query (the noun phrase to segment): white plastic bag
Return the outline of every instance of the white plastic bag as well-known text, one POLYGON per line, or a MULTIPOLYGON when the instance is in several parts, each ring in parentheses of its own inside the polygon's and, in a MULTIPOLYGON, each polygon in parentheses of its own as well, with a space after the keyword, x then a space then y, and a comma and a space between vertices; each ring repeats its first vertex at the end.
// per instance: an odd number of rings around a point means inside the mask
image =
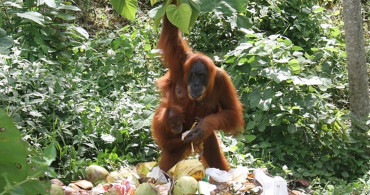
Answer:
POLYGON ((232 177, 232 181, 237 182, 245 182, 247 178, 249 173, 249 169, 246 167, 239 167, 232 169, 228 172, 231 173, 232 177))
POLYGON ((287 184, 285 180, 281 177, 280 176, 276 176, 273 178, 265 174, 262 169, 256 169, 254 172, 255 179, 262 185, 263 189, 263 191, 262 195, 288 195, 287 184))
POLYGON ((216 185, 211 184, 207 182, 201 181, 199 181, 198 184, 198 194, 206 195, 210 195, 212 191, 213 191, 217 188, 216 185))
POLYGON ((228 182, 232 180, 232 174, 226 171, 215 168, 207 168, 205 171, 205 173, 211 177, 211 178, 217 182, 228 182))
POLYGON ((169 182, 164 174, 164 172, 157 166, 155 167, 151 170, 152 171, 148 173, 147 176, 148 177, 154 178, 157 182, 158 183, 167 183, 169 182))

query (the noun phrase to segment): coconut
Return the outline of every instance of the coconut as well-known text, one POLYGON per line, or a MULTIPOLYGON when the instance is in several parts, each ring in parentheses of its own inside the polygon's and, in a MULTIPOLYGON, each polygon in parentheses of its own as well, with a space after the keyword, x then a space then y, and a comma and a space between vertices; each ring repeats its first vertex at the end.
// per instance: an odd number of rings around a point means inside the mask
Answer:
POLYGON ((64 191, 62 187, 63 186, 61 186, 57 184, 52 184, 51 187, 50 191, 50 195, 64 195, 64 191))
POLYGON ((176 195, 192 194, 196 194, 195 193, 197 190, 198 183, 196 179, 190 176, 182 176, 182 177, 178 179, 175 183, 173 190, 173 194, 176 195))
POLYGON ((199 160, 195 159, 187 159, 189 160, 185 160, 178 162, 175 168, 174 173, 174 178, 177 179, 181 178, 183 176, 191 176, 195 178, 197 180, 201 180, 205 175, 205 170, 203 165, 199 160))
POLYGON ((157 162, 147 162, 143 163, 138 163, 135 167, 139 176, 140 176, 140 178, 146 177, 148 173, 152 170, 155 165, 156 167, 157 162))
POLYGON ((118 172, 118 171, 114 171, 110 173, 109 174, 106 178, 106 180, 108 183, 112 183, 116 181, 118 181, 124 179, 125 179, 124 175, 118 172))
POLYGON ((87 167, 85 171, 86 177, 87 180, 95 184, 99 181, 101 180, 105 180, 109 173, 106 169, 100 166, 96 165, 91 165, 87 167))
POLYGON ((137 189, 136 188, 135 195, 160 195, 160 193, 152 184, 148 183, 142 183, 142 185, 141 183, 137 189))

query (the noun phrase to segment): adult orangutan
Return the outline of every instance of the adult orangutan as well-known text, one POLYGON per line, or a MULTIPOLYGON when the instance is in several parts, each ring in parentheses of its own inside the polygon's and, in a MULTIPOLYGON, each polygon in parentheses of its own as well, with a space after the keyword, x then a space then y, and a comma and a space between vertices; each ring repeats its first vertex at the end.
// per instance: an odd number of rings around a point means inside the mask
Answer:
POLYGON ((243 130, 244 123, 243 116, 243 108, 241 103, 238 98, 236 90, 228 74, 222 69, 216 66, 210 58, 203 54, 194 52, 190 49, 186 41, 182 38, 180 30, 169 22, 166 16, 164 16, 161 34, 158 46, 162 51, 162 61, 169 69, 167 73, 157 81, 161 94, 161 102, 156 111, 152 123, 152 134, 156 142, 162 151, 159 166, 162 170, 167 171, 178 162, 191 153, 191 142, 198 148, 202 143, 202 160, 206 162, 209 167, 213 167, 225 170, 230 170, 229 165, 220 147, 216 134, 216 130, 220 130, 233 135, 243 130), (197 119, 198 123, 183 139, 181 137, 182 133, 190 129, 197 119))

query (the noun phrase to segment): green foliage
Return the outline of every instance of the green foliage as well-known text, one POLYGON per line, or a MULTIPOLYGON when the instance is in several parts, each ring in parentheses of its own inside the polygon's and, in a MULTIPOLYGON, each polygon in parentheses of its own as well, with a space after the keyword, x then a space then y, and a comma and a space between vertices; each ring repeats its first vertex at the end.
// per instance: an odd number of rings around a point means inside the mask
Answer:
POLYGON ((251 0, 247 7, 247 11, 246 16, 251 19, 256 30, 264 32, 268 35, 280 34, 280 35, 288 37, 294 44, 303 48, 308 51, 310 48, 315 47, 322 41, 322 32, 321 23, 328 19, 324 13, 324 8, 317 6, 317 2, 313 1, 289 0, 269 0, 257 1, 251 0))
MULTIPOLYGON (((0 163, 0 194, 8 194, 6 193, 15 194, 45 194, 46 182, 39 181, 39 178, 43 177, 47 174, 55 176, 55 175, 52 169, 47 167, 55 160, 55 156, 49 155, 48 152, 44 152, 44 160, 32 151, 29 151, 29 144, 22 139, 19 131, 4 111, 5 110, 0 109, 0 156, 1 154, 0 163), (45 159, 48 155, 48 160, 45 159), (31 160, 31 163, 27 162, 31 160)), ((52 151, 56 149, 51 146, 49 150, 52 151)))
POLYGON ((31 62, 44 56, 51 56, 51 59, 62 58, 66 57, 64 52, 67 47, 66 43, 69 38, 71 38, 71 44, 80 44, 76 41, 83 39, 88 38, 88 33, 83 29, 67 22, 76 18, 68 12, 72 12, 79 11, 79 8, 71 5, 67 2, 60 3, 62 2, 52 0, 43 2, 42 4, 37 4, 37 1, 31 0, 24 4, 19 4, 19 1, 14 2, 8 1, 3 4, 3 9, 6 11, 0 13, 0 18, 5 18, 2 28, 9 33, 12 32, 11 37, 22 45, 21 56, 31 61, 31 62))
POLYGON ((332 100, 336 98, 336 94, 342 94, 345 87, 345 55, 344 48, 338 45, 335 39, 322 40, 324 47, 312 49, 309 55, 303 48, 293 45, 289 39, 276 35, 267 36, 250 30, 245 30, 246 36, 235 49, 228 53, 225 61, 228 65, 228 70, 236 86, 239 90, 240 98, 245 106, 246 136, 254 135, 258 138, 250 144, 246 141, 242 141, 246 147, 241 153, 250 153, 254 156, 281 166, 285 164, 292 169, 297 177, 326 177, 355 178, 366 171, 367 164, 369 160, 364 146, 368 141, 359 144, 350 137, 349 130, 344 117, 349 111, 341 109, 340 104, 333 104, 332 100))
MULTIPOLYGON (((177 26, 181 31, 185 33, 189 33, 189 30, 193 25, 196 21, 199 15, 213 11, 220 12, 227 16, 234 16, 235 20, 241 20, 246 19, 242 16, 237 13, 243 11, 244 6, 248 0, 235 0, 213 1, 202 1, 186 0, 178 1, 178 5, 171 4, 172 0, 164 0, 163 3, 150 11, 149 14, 155 21, 155 26, 158 26, 165 13, 166 14, 170 22, 177 26)), ((157 1, 151 1, 153 6, 157 1)))
MULTIPOLYGON (((77 27, 65 20, 55 18, 45 20, 45 25, 40 25, 36 19, 30 16, 24 19, 15 13, 24 13, 17 8, 7 7, 9 11, 9 23, 3 23, 1 27, 8 33, 7 40, 18 40, 4 46, 5 52, 0 53, 0 68, 3 70, 0 75, 0 102, 1 108, 5 109, 13 119, 22 133, 23 138, 30 143, 37 153, 42 154, 47 164, 55 168, 59 178, 71 181, 77 179, 84 174, 83 167, 95 161, 108 166, 115 167, 126 161, 130 163, 140 162, 155 158, 157 153, 156 147, 151 138, 150 129, 151 119, 157 100, 154 84, 156 74, 151 70, 158 70, 158 59, 152 49, 155 43, 151 25, 139 20, 139 29, 127 26, 120 30, 108 34, 104 32, 96 35, 97 39, 86 41, 90 36, 83 28, 77 27), (7 48, 12 45, 11 50, 7 48)), ((43 5, 31 8, 44 16, 51 12, 55 15, 62 15, 53 9, 47 7, 40 9, 43 5)), ((5 38, 5 33, 1 32, 1 36, 5 38)))
MULTIPOLYGON (((173 4, 173 0, 163 0, 163 2, 158 6, 150 10, 149 14, 154 20, 156 28, 165 14, 171 23, 178 27, 181 31, 185 33, 189 33, 189 30, 193 25, 196 21, 200 13, 201 14, 208 13, 212 11, 223 13, 226 16, 231 16, 234 18, 234 22, 238 21, 239 25, 243 23, 247 23, 247 17, 238 13, 244 13, 245 11, 244 7, 249 0, 234 0, 212 1, 207 0, 203 1, 185 0, 178 0, 177 4, 173 4)), ((131 20, 135 20, 135 15, 137 11, 137 0, 110 0, 113 7, 116 11, 124 17, 131 20)), ((152 6, 156 5, 160 1, 156 0, 151 0, 150 2, 152 6)))
MULTIPOLYGON (((58 152, 57 160, 54 165, 61 176, 71 179, 76 179, 77 173, 81 175, 82 171, 81 167, 95 159, 107 155, 113 157, 103 160, 108 164, 111 160, 113 164, 127 160, 132 163, 147 160, 149 156, 156 156, 150 133, 151 116, 157 100, 153 86, 154 80, 147 77, 155 73, 149 71, 146 67, 152 46, 144 41, 140 31, 127 32, 127 28, 122 30, 122 35, 113 33, 96 41, 88 42, 74 48, 69 54, 73 60, 53 61, 49 59, 40 59, 32 63, 26 60, 18 60, 20 57, 19 53, 12 53, 11 58, 4 60, 5 70, 1 76, 1 97, 0 102, 8 110, 23 132, 27 141, 37 144, 39 150, 43 150, 53 140, 58 152), (132 64, 126 67, 125 64, 132 64)), ((151 27, 147 26, 146 31, 151 27)), ((6 56, 1 56, 3 60, 6 56)))
POLYGON ((313 181, 311 187, 310 185, 309 190, 314 191, 313 195, 330 194, 334 194, 332 195, 341 194, 351 194, 366 195, 370 193, 370 172, 368 171, 364 176, 359 178, 355 181, 351 183, 347 183, 347 182, 342 180, 338 181, 335 181, 337 185, 334 185, 334 181, 330 181, 326 182, 321 180, 318 178, 313 181), (322 184, 324 183, 325 185, 322 184))
POLYGON ((194 50, 206 53, 210 56, 216 55, 221 56, 226 55, 227 51, 233 49, 238 44, 238 40, 242 38, 244 34, 236 30, 236 23, 235 18, 226 16, 219 12, 213 12, 201 15, 192 28, 191 33, 186 36, 190 40, 190 44, 194 50), (215 40, 223 40, 221 41, 213 41, 215 40))
POLYGON ((222 0, 218 1, 210 0, 202 0, 204 1, 199 1, 199 5, 201 9, 201 13, 206 13, 214 11, 218 12, 222 12, 225 15, 229 16, 235 14, 239 12, 243 12, 246 5, 249 0, 222 0))
POLYGON ((124 17, 128 19, 133 20, 135 19, 135 17, 137 10, 137 0, 110 0, 111 3, 114 9, 120 14, 124 17))

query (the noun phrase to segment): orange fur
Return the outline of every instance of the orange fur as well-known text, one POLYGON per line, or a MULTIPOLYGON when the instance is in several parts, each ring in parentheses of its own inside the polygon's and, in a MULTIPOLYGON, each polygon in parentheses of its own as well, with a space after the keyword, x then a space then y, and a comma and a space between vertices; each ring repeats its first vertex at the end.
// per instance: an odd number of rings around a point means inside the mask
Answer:
POLYGON ((168 72, 157 81, 157 84, 161 93, 161 102, 156 111, 152 123, 152 135, 158 145, 162 151, 159 165, 162 170, 167 171, 187 154, 190 153, 190 143, 185 143, 181 138, 181 134, 176 134, 171 131, 170 122, 171 117, 177 116, 183 123, 183 131, 189 130, 197 117, 202 119, 197 126, 204 130, 205 134, 196 144, 203 143, 203 159, 209 166, 225 170, 229 170, 229 165, 220 147, 216 134, 216 130, 222 130, 231 134, 235 134, 242 131, 244 125, 242 105, 238 98, 236 90, 231 80, 226 72, 215 65, 209 57, 200 53, 194 53, 189 47, 187 42, 181 37, 181 33, 178 28, 171 24, 165 16, 163 20, 163 26, 158 46, 162 51, 162 60, 165 66, 169 68, 168 72), (207 66, 209 79, 205 94, 201 101, 191 100, 188 96, 187 81, 189 70, 196 61, 200 61, 207 66), (172 113, 170 117, 168 113, 172 113))

